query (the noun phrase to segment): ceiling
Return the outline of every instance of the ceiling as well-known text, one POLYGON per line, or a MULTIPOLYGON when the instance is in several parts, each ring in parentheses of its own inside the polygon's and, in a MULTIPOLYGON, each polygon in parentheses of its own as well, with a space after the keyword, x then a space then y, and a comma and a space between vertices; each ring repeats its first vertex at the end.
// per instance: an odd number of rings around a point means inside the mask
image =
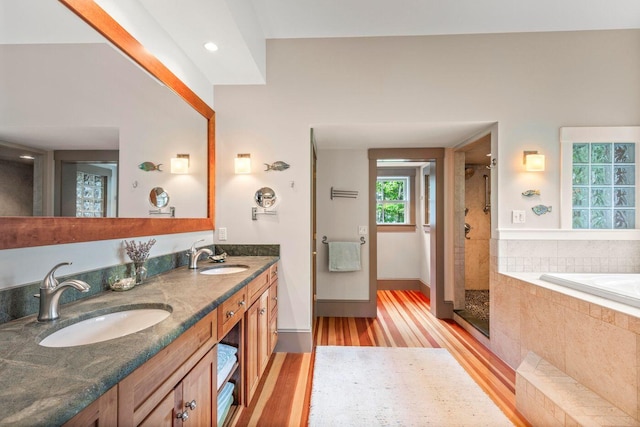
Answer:
MULTIPOLYGON (((248 84, 265 83, 265 39, 405 36, 591 30, 640 28, 640 1, 632 0, 393 0, 213 0, 138 0, 153 17, 200 68, 213 84, 248 84), (205 41, 214 41, 221 48, 212 55, 201 47, 205 41)), ((99 0, 99 4, 127 4, 133 0, 99 0)))
POLYGON ((638 28, 640 24, 640 2, 633 0, 459 0, 452 1, 436 0, 325 0, 250 0, 253 6, 266 38, 307 38, 330 37, 394 36, 421 35, 561 31, 638 28))
MULTIPOLYGON (((255 0, 139 0, 214 85, 235 84, 266 84, 266 39, 407 36, 618 29, 640 28, 640 1, 634 0, 459 0, 451 1, 427 0, 255 0), (213 55, 200 47, 207 40, 214 40, 220 48, 213 55)), ((486 122, 451 123, 321 124, 313 125, 316 142, 320 149, 344 149, 397 146, 410 147, 452 147, 486 131, 491 124, 486 122)))

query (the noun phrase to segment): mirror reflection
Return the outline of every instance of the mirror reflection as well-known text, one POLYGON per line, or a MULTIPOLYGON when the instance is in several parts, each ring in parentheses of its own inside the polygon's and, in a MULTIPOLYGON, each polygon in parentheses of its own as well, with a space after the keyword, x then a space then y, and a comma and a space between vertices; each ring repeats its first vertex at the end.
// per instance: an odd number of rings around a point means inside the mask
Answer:
POLYGON ((168 193, 161 187, 154 187, 150 192, 149 197, 149 201, 151 205, 155 207, 160 208, 166 207, 169 203, 170 198, 168 193))
POLYGON ((256 203, 259 207, 266 208, 272 207, 277 201, 276 195, 274 190, 269 187, 263 187, 256 191, 254 199, 256 203))
POLYGON ((149 217, 145 188, 160 186, 177 195, 172 202, 187 218, 207 218, 207 121, 182 99, 111 46, 106 40, 58 2, 38 2, 38 8, 21 0, 3 0, 3 25, 14 21, 0 32, 1 93, 0 112, 0 216, 149 217), (177 152, 191 153, 192 162, 189 175, 179 176, 164 172, 140 170, 137 165, 145 161, 168 164, 177 152), (59 160, 57 155, 70 152, 88 154, 86 158, 59 160), (108 157, 100 158, 100 153, 109 153, 108 157), (179 186, 181 191, 170 191, 179 186))

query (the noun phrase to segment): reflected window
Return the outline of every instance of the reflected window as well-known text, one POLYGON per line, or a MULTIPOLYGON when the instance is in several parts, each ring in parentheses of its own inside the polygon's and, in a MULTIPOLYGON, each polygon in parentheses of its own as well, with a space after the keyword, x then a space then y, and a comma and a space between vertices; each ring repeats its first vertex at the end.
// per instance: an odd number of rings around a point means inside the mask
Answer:
POLYGON ((106 178, 107 177, 78 171, 76 178, 76 217, 105 217, 106 191, 106 178))

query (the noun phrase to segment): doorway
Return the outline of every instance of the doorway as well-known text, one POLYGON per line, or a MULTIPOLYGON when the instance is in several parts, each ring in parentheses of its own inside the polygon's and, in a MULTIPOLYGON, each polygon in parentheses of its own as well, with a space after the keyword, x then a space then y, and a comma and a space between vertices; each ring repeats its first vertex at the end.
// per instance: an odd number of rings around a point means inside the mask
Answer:
POLYGON ((378 162, 382 160, 389 160, 431 163, 429 175, 430 189, 429 205, 430 249, 430 259, 423 261, 430 263, 429 291, 431 303, 430 310, 437 318, 451 318, 453 314, 453 304, 445 300, 444 242, 445 238, 444 204, 444 156, 445 150, 441 148, 400 148, 396 149, 368 149, 369 165, 369 222, 372 232, 370 236, 369 269, 369 304, 375 309, 377 302, 378 254, 378 238, 376 230, 377 226, 377 205, 376 184, 378 176, 378 162))
POLYGON ((461 187, 457 193, 461 196, 456 201, 457 210, 463 212, 462 219, 455 225, 459 229, 463 229, 463 237, 456 240, 458 247, 456 253, 459 257, 455 271, 455 313, 467 323, 489 339, 490 299, 489 283, 490 271, 491 207, 491 134, 489 133, 471 142, 456 152, 456 186, 461 187))

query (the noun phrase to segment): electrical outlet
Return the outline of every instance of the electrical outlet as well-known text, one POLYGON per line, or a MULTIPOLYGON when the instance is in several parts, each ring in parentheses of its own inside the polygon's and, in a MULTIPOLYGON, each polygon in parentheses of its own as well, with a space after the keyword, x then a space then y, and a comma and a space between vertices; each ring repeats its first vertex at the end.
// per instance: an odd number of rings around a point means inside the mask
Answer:
POLYGON ((227 239, 227 228, 225 227, 222 227, 218 228, 218 239, 221 241, 226 241, 227 239))
POLYGON ((358 234, 361 235, 367 235, 368 233, 368 227, 363 225, 359 225, 361 226, 358 226, 358 234))
POLYGON ((521 210, 513 210, 512 213, 512 223, 517 224, 525 223, 525 211, 521 210))

